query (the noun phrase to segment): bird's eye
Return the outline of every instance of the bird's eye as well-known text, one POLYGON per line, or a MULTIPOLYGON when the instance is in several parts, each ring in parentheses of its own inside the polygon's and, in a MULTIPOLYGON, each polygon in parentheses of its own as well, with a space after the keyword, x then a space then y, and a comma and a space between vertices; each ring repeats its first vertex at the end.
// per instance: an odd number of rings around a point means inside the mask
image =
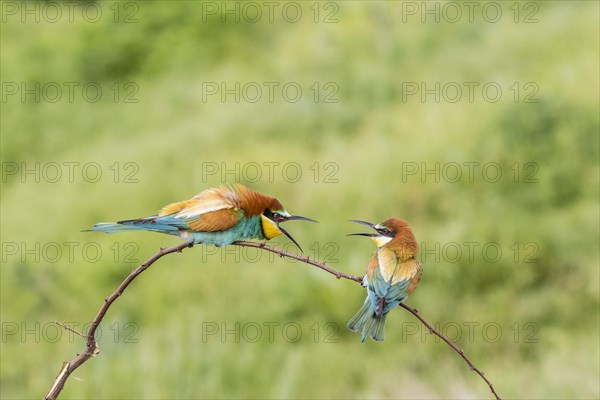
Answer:
POLYGON ((278 213, 273 213, 273 219, 276 221, 280 221, 282 218, 280 214, 278 213))
POLYGON ((380 228, 382 229, 378 229, 378 232, 383 235, 387 235, 391 232, 386 228, 380 228))

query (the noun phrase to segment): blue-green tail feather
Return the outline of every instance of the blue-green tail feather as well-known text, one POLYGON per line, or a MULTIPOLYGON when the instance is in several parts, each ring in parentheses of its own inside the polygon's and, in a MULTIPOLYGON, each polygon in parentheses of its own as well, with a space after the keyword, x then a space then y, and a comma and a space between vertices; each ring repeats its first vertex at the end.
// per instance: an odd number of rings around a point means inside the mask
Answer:
POLYGON ((368 335, 376 341, 382 341, 384 338, 384 330, 387 313, 377 316, 373 307, 368 297, 365 302, 352 319, 348 322, 347 327, 351 330, 356 332, 361 331, 361 340, 363 343, 368 335))
POLYGON ((110 234, 119 232, 132 231, 140 231, 138 230, 160 232, 170 234, 175 234, 179 231, 178 227, 168 224, 171 221, 162 221, 161 218, 151 217, 134 220, 127 220, 114 223, 103 222, 95 224, 91 229, 82 232, 97 231, 110 234))

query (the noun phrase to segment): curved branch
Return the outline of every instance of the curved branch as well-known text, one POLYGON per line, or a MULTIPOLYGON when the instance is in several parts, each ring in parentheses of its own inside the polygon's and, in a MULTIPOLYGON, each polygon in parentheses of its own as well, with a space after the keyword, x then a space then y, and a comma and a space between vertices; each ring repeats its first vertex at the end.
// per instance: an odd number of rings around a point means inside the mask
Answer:
MULTIPOLYGON (((86 347, 83 353, 79 354, 71 362, 64 362, 58 375, 45 398, 47 400, 53 400, 58 397, 71 373, 89 359, 99 353, 95 335, 96 330, 114 301, 120 296, 133 280, 164 255, 176 252, 180 252, 187 247, 192 247, 193 243, 185 242, 180 245, 168 248, 163 248, 144 263, 130 273, 120 285, 114 293, 105 299, 104 303, 93 320, 86 336, 86 347)), ((260 242, 237 241, 232 244, 239 246, 259 248, 276 254, 282 257, 294 259, 319 268, 333 275, 338 279, 343 278, 363 285, 363 278, 338 271, 320 262, 311 259, 307 256, 301 256, 281 250, 260 242)), ((469 360, 462 349, 455 345, 452 341, 436 330, 419 314, 418 310, 401 303, 400 305, 415 316, 428 328, 430 332, 441 338, 445 342, 464 359, 471 369, 477 373, 486 383, 497 400, 502 400, 494 389, 492 383, 487 379, 482 371, 475 367, 473 363, 469 360)), ((69 331, 69 327, 59 324, 69 331)))
POLYGON ((364 278, 340 272, 330 267, 325 264, 311 259, 307 256, 301 256, 278 249, 268 245, 264 242, 237 241, 232 244, 243 247, 252 247, 262 249, 276 254, 280 256, 294 259, 317 267, 333 275, 338 279, 344 278, 362 284, 364 278))
MULTIPOLYGON (((85 337, 86 341, 86 346, 83 352, 70 361, 64 362, 62 367, 45 398, 47 400, 52 400, 56 399, 64 387, 65 383, 71 374, 75 370, 92 357, 98 354, 99 350, 95 336, 96 330, 110 307, 117 298, 122 295, 125 289, 130 285, 133 280, 148 268, 156 261, 165 255, 176 252, 180 252, 187 247, 192 247, 194 243, 184 242, 182 244, 168 248, 162 248, 155 254, 137 268, 133 270, 110 296, 104 299, 104 303, 99 310, 92 322, 85 337)), ((59 324, 66 329, 71 330, 69 327, 59 324)))

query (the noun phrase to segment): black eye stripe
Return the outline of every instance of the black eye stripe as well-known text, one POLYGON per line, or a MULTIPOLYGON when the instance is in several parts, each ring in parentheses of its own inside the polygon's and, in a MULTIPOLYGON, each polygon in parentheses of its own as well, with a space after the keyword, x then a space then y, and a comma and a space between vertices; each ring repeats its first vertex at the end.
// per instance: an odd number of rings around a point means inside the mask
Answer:
POLYGON ((266 209, 263 213, 266 217, 272 220, 274 220, 278 219, 278 214, 276 213, 271 212, 270 210, 266 209))

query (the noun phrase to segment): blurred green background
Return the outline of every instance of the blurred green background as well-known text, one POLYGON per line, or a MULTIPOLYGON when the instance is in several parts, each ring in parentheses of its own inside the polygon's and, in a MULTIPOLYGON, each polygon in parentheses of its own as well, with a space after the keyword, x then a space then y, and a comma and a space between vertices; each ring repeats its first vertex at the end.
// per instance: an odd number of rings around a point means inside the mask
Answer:
MULTIPOLYGON (((1 398, 41 398, 64 362, 83 349, 83 340, 57 328, 52 321, 71 322, 79 332, 129 271, 161 247, 179 243, 174 237, 143 232, 112 235, 79 232, 95 223, 151 215, 166 203, 186 199, 206 188, 239 181, 279 199, 290 212, 318 219, 320 224, 293 222, 286 226, 309 254, 346 273, 362 274, 374 245, 368 240, 344 235, 359 230, 348 218, 378 222, 393 216, 409 220, 421 245, 424 277, 408 302, 459 344, 505 398, 599 398, 599 77, 599 6, 597 2, 443 2, 198 2, 188 1, 43 3, 2 1, 1 136, 2 141, 1 398)), ((356 285, 306 265, 247 250, 197 247, 162 259, 140 277, 112 307, 101 326, 100 354, 74 373, 61 396, 67 398, 491 398, 488 388, 448 346, 435 340, 403 309, 389 316, 384 343, 361 342, 345 325, 361 304, 365 293, 356 285)), ((288 240, 278 239, 275 244, 291 251, 288 240)))

